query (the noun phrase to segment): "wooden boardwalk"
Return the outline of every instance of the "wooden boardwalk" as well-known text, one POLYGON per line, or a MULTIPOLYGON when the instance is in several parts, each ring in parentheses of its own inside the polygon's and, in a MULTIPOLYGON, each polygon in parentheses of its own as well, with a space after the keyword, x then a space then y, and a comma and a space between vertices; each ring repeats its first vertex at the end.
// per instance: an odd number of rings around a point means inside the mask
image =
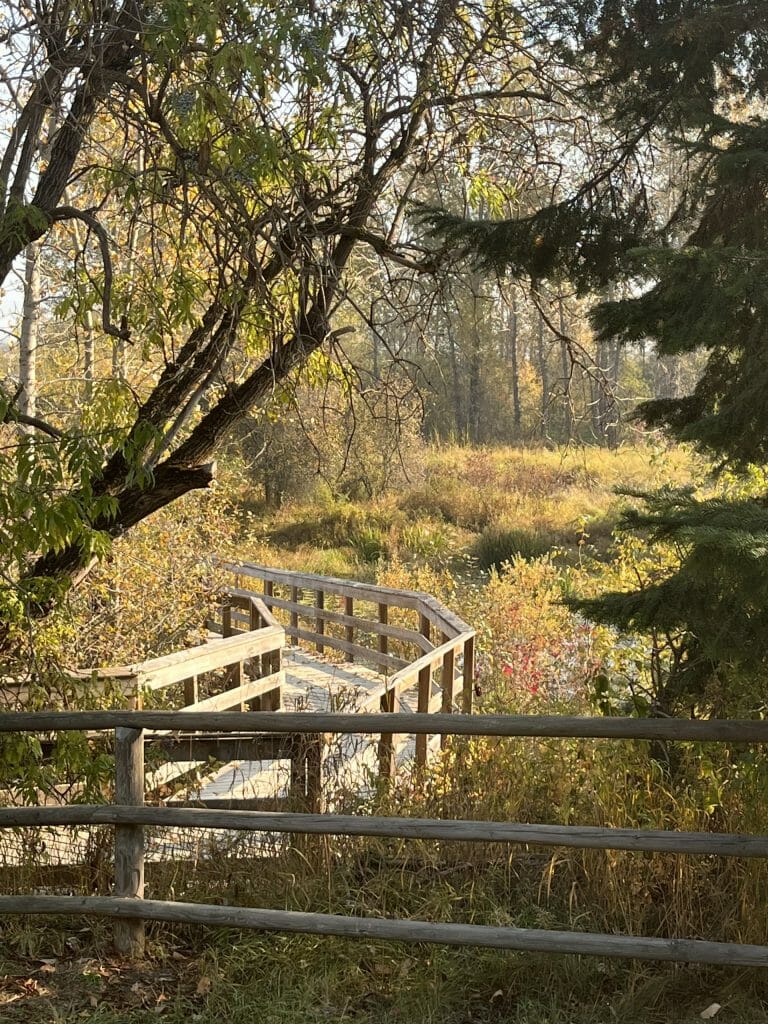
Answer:
MULTIPOLYGON (((283 650, 282 668, 285 674, 280 711, 360 712, 386 682, 385 675, 361 663, 340 662, 292 646, 283 650)), ((147 773, 147 790, 155 790, 188 773, 199 773, 198 784, 181 789, 164 802, 169 806, 231 800, 234 807, 250 800, 288 799, 291 770, 290 761, 282 759, 236 760, 209 770, 199 761, 170 761, 147 773)), ((341 802, 348 806, 370 795, 371 784, 378 774, 378 736, 345 735, 337 738, 328 746, 323 763, 323 779, 328 809, 341 802)), ((271 852, 277 842, 274 835, 211 830, 202 833, 174 828, 147 830, 147 861, 159 861, 203 858, 224 853, 230 856, 271 852)), ((45 860, 52 865, 75 864, 83 860, 93 835, 86 829, 72 830, 56 825, 45 832, 45 860)), ((24 862, 24 834, 5 833, 0 859, 8 864, 24 862)), ((406 771, 416 758, 414 736, 399 736, 395 748, 398 768, 406 771)), ((416 693, 403 694, 401 711, 416 711, 416 693)), ((438 749, 438 736, 429 742, 430 753, 438 749)))
MULTIPOLYGON (((72 673, 90 684, 122 692, 134 708, 176 706, 190 724, 174 732, 146 730, 140 737, 136 766, 115 785, 116 803, 214 809, 333 811, 358 807, 378 785, 414 765, 421 768, 439 747, 439 735, 378 734, 258 733, 245 727, 230 736, 209 732, 199 716, 234 711, 306 712, 319 717, 332 713, 414 712, 429 715, 438 711, 471 711, 475 631, 430 595, 242 563, 219 563, 222 572, 234 574, 236 586, 223 590, 219 618, 207 621, 208 636, 203 644, 134 665, 72 673)), ((0 863, 75 864, 86 860, 100 841, 100 825, 69 830, 57 824, 40 832, 3 834, 0 863)), ((144 832, 148 861, 261 851, 272 839, 257 831, 238 834, 223 831, 152 827, 144 832)))
MULTIPOLYGON (((365 710, 372 695, 379 693, 387 678, 377 671, 359 663, 337 663, 326 657, 309 654, 297 648, 287 648, 283 653, 284 683, 282 687, 282 711, 339 712, 351 713, 365 710)), ((290 762, 282 759, 266 759, 258 761, 240 760, 228 763, 202 781, 200 786, 179 795, 176 800, 229 800, 238 801, 287 797, 290 783, 290 762)), ((378 737, 349 735, 337 738, 327 749, 323 764, 324 788, 328 791, 342 791, 348 799, 357 793, 362 799, 369 795, 371 781, 378 772, 378 737)), ((398 767, 406 769, 415 757, 415 738, 406 734, 397 738, 396 753, 398 767)), ((417 697, 412 690, 401 701, 401 711, 416 711, 417 697)), ((195 762, 178 762, 164 767, 178 773, 194 770, 195 762)), ((438 748, 437 739, 430 742, 431 753, 438 748)), ((159 772, 154 783, 164 781, 159 772)))

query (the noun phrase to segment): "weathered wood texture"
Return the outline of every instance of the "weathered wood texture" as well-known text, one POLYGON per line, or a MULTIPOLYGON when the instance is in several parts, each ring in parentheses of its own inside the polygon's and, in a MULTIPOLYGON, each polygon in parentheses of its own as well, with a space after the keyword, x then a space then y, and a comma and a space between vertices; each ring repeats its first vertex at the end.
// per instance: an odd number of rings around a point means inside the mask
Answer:
POLYGON ((140 901, 103 897, 54 896, 0 896, 0 914, 61 914, 127 918, 144 917, 149 920, 273 931, 372 938, 445 945, 463 945, 544 952, 757 967, 768 967, 768 947, 764 946, 682 939, 668 939, 462 924, 435 924, 423 921, 379 919, 212 905, 203 905, 154 900, 140 901))
POLYGON ((329 577, 272 568, 241 561, 218 560, 218 564, 221 568, 239 575, 257 579, 267 583, 312 590, 322 589, 325 594, 332 594, 375 605, 382 604, 410 609, 422 613, 436 629, 455 635, 465 632, 473 632, 470 626, 429 594, 409 591, 329 577))
POLYGON ((185 712, 191 714, 209 711, 224 711, 244 707, 246 702, 267 695, 272 695, 275 691, 279 692, 285 681, 284 672, 280 671, 275 673, 235 685, 222 693, 198 701, 194 704, 186 706, 185 712))
MULTIPOLYGON (((117 803, 140 808, 144 802, 144 758, 143 735, 141 730, 121 727, 115 731, 115 798, 117 803)), ((118 824, 115 831, 115 896, 141 900, 144 893, 144 839, 142 826, 138 824, 118 824)), ((119 920, 114 926, 114 944, 119 953, 133 957, 143 956, 145 942, 144 925, 141 919, 119 920)))
POLYGON ((133 685, 140 689, 156 690, 204 673, 222 668, 282 648, 285 643, 285 632, 281 626, 269 626, 257 631, 211 640, 203 645, 115 670, 120 673, 123 680, 130 678, 133 685))
POLYGON ((427 719, 418 713, 376 714, 300 712, 235 712, 142 711, 73 711, 0 713, 0 732, 45 732, 113 729, 119 726, 157 730, 236 732, 371 734, 394 731, 399 734, 438 734, 495 737, 563 737, 711 742, 768 743, 768 720, 747 719, 735 720, 642 719, 611 717, 534 716, 435 714, 427 719))
MULTIPOLYGON (((418 631, 400 626, 387 624, 386 620, 381 622, 354 614, 350 611, 340 612, 313 604, 302 604, 298 602, 273 596, 270 600, 272 606, 292 613, 291 625, 285 629, 290 636, 290 630, 298 628, 298 617, 313 621, 321 618, 327 622, 343 625, 353 631, 357 629, 370 634, 388 636, 416 646, 426 653, 433 649, 433 645, 418 631), (292 617, 296 618, 295 624, 292 617)), ((347 633, 345 637, 352 646, 357 646, 364 650, 368 650, 361 645, 356 645, 347 633)), ((352 598, 343 598, 348 607, 353 607, 352 598)), ((240 621, 245 626, 245 618, 236 617, 235 621, 240 621)))
POLYGON ((580 826, 547 825, 481 821, 286 812, 263 813, 244 810, 201 810, 170 805, 162 806, 71 805, 66 807, 26 807, 0 808, 0 828, 63 825, 149 825, 305 834, 361 836, 463 842, 483 842, 571 848, 709 855, 745 858, 768 857, 768 835, 736 834, 580 826))

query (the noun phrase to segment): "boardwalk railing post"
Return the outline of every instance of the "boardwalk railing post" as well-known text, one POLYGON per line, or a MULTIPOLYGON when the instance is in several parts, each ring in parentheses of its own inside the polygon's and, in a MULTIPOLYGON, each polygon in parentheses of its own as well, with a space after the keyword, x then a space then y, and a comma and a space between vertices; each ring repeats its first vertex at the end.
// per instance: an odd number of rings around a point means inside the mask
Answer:
MULTIPOLYGON (((441 676, 442 694, 442 704, 441 711, 444 713, 451 713, 453 708, 455 672, 455 654, 454 649, 450 649, 445 655, 443 660, 441 676)), ((442 734, 441 739, 441 748, 445 748, 447 740, 447 734, 442 734)), ((448 642, 448 637, 442 633, 442 643, 448 642)))
MULTIPOLYGON (((388 623, 388 605, 384 603, 378 603, 378 622, 385 627, 388 623)), ((380 654, 384 655, 388 655, 388 636, 383 632, 378 635, 378 649, 380 654)))
POLYGON ((431 637, 431 626, 429 618, 422 613, 420 613, 419 620, 419 632, 429 641, 431 637))
POLYGON ((468 714, 472 712, 475 666, 475 642, 474 635, 465 641, 464 648, 463 675, 462 708, 463 713, 468 714))
POLYGON ((190 706, 196 704, 199 699, 199 694, 198 677, 194 675, 184 680, 183 684, 184 688, 184 706, 190 706))
MULTIPOLYGON (((352 617, 354 613, 354 603, 351 597, 346 596, 344 599, 344 614, 348 616, 352 617)), ((354 626, 348 623, 345 630, 345 639, 348 644, 353 645, 355 640, 354 626)), ((354 661, 354 653, 350 652, 348 656, 351 663, 354 661)))
MULTIPOLYGON (((269 672, 276 674, 281 672, 282 668, 282 651, 281 647, 277 647, 267 659, 269 666, 269 672)), ((281 690, 278 685, 271 693, 271 698, 268 709, 265 705, 264 710, 279 710, 282 702, 281 690)))
MULTIPOLYGON (((291 610, 290 617, 290 626, 292 630, 298 630, 298 613, 295 608, 291 610)), ((291 601, 295 606, 299 601, 299 588, 296 586, 291 586, 291 601)), ((290 639, 291 646, 297 646, 299 642, 299 638, 294 633, 290 639)))
MULTIPOLYGON (((115 800, 117 805, 128 806, 144 806, 144 735, 141 729, 118 727, 115 731, 115 800)), ((115 829, 115 896, 142 899, 144 894, 144 838, 142 825, 118 825, 115 829)), ((144 922, 140 919, 118 919, 115 923, 113 932, 114 944, 118 952, 131 958, 140 958, 144 954, 145 936, 144 922)))
MULTIPOLYGON (((382 733, 380 736, 378 752, 380 778, 391 779, 396 774, 396 753, 393 733, 382 733)), ((389 688, 382 694, 380 702, 380 709, 382 713, 393 713, 399 710, 400 703, 396 688, 389 688)))
MULTIPOLYGON (((418 676, 417 711, 428 715, 431 694, 432 672, 431 666, 427 666, 419 671, 418 676)), ((428 735, 415 735, 415 757, 417 767, 425 767, 427 759, 428 735)))
MULTIPOLYGON (((257 607, 251 600, 248 605, 249 615, 249 627, 251 632, 260 629, 264 623, 257 607)), ((257 678, 267 673, 264 667, 264 659, 257 656, 250 661, 257 678)), ((254 710, 261 710, 261 705, 254 702, 252 708, 254 710)))
POLYGON ((325 632, 325 619, 322 613, 325 605, 325 592, 319 589, 316 593, 316 607, 319 611, 316 615, 316 633, 322 638, 317 641, 316 646, 317 653, 324 653, 324 646, 322 637, 325 632))

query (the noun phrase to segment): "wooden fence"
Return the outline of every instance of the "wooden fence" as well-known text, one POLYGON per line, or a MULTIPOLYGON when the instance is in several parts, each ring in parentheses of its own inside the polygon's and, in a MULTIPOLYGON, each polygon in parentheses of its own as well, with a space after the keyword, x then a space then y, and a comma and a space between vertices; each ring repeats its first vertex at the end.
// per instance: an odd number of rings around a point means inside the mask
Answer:
POLYGON ((143 711, 0 713, 0 732, 31 732, 39 735, 64 730, 115 730, 117 756, 114 806, 88 806, 0 808, 0 827, 99 824, 115 825, 115 883, 113 896, 0 896, 0 914, 50 914, 107 916, 116 919, 115 941, 120 951, 133 956, 142 954, 145 920, 182 922, 268 930, 391 939, 406 941, 489 946, 498 948, 749 966, 768 966, 768 947, 735 943, 542 930, 353 917, 249 908, 215 906, 143 899, 143 828, 152 824, 267 832, 336 835, 364 835, 587 848, 748 857, 768 857, 768 836, 584 827, 346 815, 215 810, 183 807, 148 807, 143 805, 143 734, 167 736, 175 730, 206 730, 221 736, 246 733, 261 738, 290 735, 397 733, 508 737, 529 736, 768 743, 768 721, 704 721, 546 716, 476 716, 435 714, 344 714, 198 711, 155 712, 143 711))

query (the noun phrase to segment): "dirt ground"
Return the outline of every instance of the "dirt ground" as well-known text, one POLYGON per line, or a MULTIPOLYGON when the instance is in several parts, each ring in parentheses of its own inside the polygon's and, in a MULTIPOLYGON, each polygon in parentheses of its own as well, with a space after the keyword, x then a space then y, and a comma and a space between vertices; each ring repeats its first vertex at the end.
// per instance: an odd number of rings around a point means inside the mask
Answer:
POLYGON ((51 1022, 98 1018, 112 1019, 162 1016, 171 1005, 178 1010, 180 1001, 188 1004, 194 1018, 194 1005, 202 1002, 210 990, 211 980, 201 969, 199 961, 174 951, 160 964, 149 962, 133 964, 117 959, 98 959, 82 957, 37 959, 29 958, 0 959, 0 1023, 5 1024, 41 1024, 51 1022))

